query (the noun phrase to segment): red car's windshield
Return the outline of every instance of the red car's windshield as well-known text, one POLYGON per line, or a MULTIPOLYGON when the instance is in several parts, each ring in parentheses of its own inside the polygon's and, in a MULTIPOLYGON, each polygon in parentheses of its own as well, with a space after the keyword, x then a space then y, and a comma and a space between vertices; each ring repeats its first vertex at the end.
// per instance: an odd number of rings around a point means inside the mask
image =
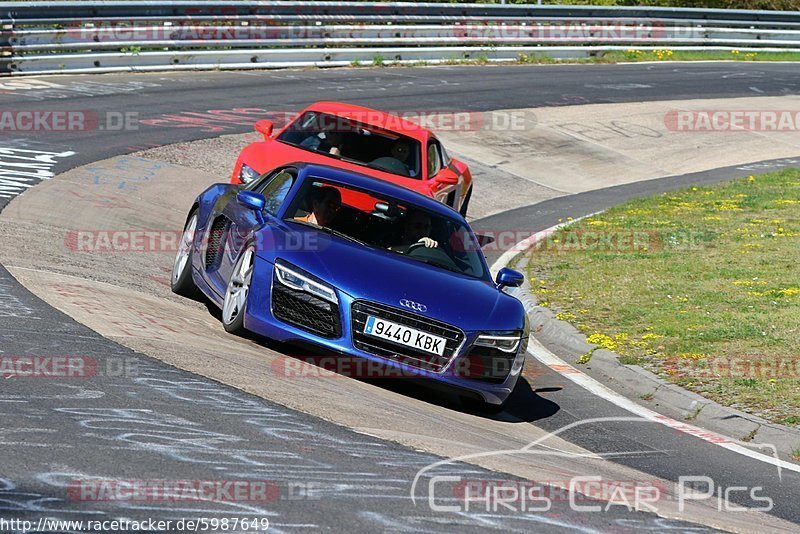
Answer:
POLYGON ((291 124, 277 137, 279 141, 335 158, 340 159, 406 177, 421 178, 421 147, 419 142, 407 136, 341 117, 314 111, 306 111, 291 124))

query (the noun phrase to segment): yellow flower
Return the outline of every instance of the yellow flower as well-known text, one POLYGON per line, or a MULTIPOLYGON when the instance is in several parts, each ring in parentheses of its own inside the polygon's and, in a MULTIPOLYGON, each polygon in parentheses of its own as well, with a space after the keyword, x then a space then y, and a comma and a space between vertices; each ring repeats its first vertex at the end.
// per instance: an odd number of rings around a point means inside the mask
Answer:
POLYGON ((613 350, 617 347, 617 343, 608 335, 596 332, 587 337, 587 342, 591 344, 595 344, 605 349, 609 350, 613 350))

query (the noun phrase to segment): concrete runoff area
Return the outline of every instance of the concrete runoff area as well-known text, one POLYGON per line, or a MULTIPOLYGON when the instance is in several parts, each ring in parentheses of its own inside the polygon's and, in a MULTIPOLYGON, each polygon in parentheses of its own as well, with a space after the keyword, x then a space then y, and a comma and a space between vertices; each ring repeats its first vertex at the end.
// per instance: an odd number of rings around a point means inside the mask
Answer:
MULTIPOLYGON (((181 231, 189 202, 209 183, 228 180, 230 169, 210 148, 212 140, 148 151, 147 158, 126 155, 75 169, 41 184, 13 201, 0 216, 0 254, 11 273, 40 298, 106 337, 155 358, 364 433, 448 457, 519 448, 540 439, 562 456, 537 456, 535 462, 523 458, 480 457, 470 460, 478 465, 535 480, 563 479, 566 455, 571 473, 602 473, 612 480, 653 480, 651 476, 625 466, 603 460, 601 456, 527 423, 522 414, 490 419, 450 409, 425 396, 392 391, 375 384, 342 377, 307 377, 299 380, 280 376, 274 363, 285 356, 267 346, 226 334, 217 319, 201 304, 171 295, 168 285, 174 250, 161 243, 165 250, 150 252, 124 252, 134 232, 145 231, 174 235, 181 231), (193 161, 195 169, 150 159, 173 150, 162 159, 193 161), (122 231, 118 253, 104 250, 106 239, 115 247, 112 231, 122 231)), ((537 126, 523 135, 553 137, 565 135, 592 153, 568 175, 556 161, 564 145, 552 144, 537 158, 527 157, 525 166, 503 161, 515 157, 509 152, 493 153, 474 149, 482 140, 475 134, 441 136, 454 155, 463 153, 478 166, 471 216, 482 217, 560 195, 665 175, 686 164, 684 153, 697 150, 697 132, 676 133, 669 150, 659 157, 634 142, 630 150, 639 153, 625 158, 622 144, 583 140, 548 127, 542 117, 569 112, 580 118, 579 108, 537 109, 537 126), (499 174, 508 188, 498 195, 497 183, 488 182, 499 174), (647 157, 657 167, 652 176, 646 172, 647 157), (494 194, 481 196, 481 189, 494 194)), ((767 133, 733 132, 705 141, 719 150, 705 168, 713 168, 724 155, 747 158, 740 163, 798 154, 798 146, 780 136, 769 143, 767 133)), ((779 530, 790 526, 765 514, 726 514, 700 502, 679 514, 674 500, 658 513, 704 524, 744 531, 758 523, 779 530)), ((629 105, 605 105, 597 120, 629 115, 629 105)), ((492 144, 515 147, 521 132, 508 131, 505 138, 492 137, 492 144)), ((664 113, 642 109, 635 123, 664 113)), ((760 102, 742 104, 789 107, 792 102, 760 102)), ((238 146, 252 137, 246 138, 220 141, 238 146)), ((584 151, 578 148, 567 152, 578 158, 584 151)), ((696 171, 703 164, 696 157, 696 171)), ((717 105, 733 106, 730 100, 717 105)), ((229 154, 230 167, 236 154, 229 154)))
POLYGON ((531 184, 569 194, 666 176, 677 175, 770 159, 793 157, 800 153, 800 96, 754 97, 711 100, 689 100, 506 110, 503 116, 518 117, 512 128, 492 131, 444 132, 439 134, 449 150, 527 181, 531 184))

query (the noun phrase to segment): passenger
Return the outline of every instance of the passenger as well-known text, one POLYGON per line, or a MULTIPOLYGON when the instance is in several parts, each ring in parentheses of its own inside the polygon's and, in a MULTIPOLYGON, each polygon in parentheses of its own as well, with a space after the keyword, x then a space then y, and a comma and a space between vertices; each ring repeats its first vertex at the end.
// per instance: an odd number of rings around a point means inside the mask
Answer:
POLYGON ((309 203, 312 211, 307 215, 300 217, 295 217, 295 220, 311 223, 320 226, 330 226, 336 217, 341 207, 341 194, 339 190, 330 186, 323 186, 321 187, 312 187, 309 196, 309 203))
POLYGON ((336 156, 341 156, 343 140, 343 135, 339 131, 330 130, 325 132, 325 138, 321 143, 317 150, 329 153, 336 156))

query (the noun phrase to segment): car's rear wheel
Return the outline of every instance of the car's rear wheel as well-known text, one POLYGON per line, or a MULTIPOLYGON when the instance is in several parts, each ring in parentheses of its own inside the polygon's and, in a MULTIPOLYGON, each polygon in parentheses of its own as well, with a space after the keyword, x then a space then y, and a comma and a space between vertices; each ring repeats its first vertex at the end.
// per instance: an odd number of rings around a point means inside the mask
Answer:
POLYGON ((252 244, 248 244, 241 253, 234 267, 227 287, 223 305, 222 316, 223 325, 226 331, 239 335, 245 333, 244 320, 255 261, 255 248, 252 244))
POLYGON ((190 214, 181 237, 175 259, 173 264, 171 280, 171 288, 174 293, 191 298, 199 296, 199 291, 192 278, 192 253, 198 218, 197 211, 195 210, 190 214))

